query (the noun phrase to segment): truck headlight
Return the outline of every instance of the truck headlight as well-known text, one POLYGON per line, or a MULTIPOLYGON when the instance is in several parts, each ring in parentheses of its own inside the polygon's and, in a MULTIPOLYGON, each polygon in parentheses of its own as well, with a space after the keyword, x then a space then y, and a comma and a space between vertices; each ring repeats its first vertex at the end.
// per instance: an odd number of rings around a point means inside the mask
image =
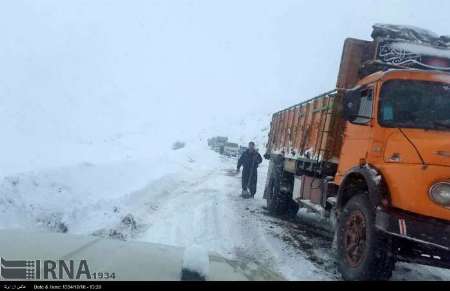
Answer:
POLYGON ((437 203, 441 205, 446 207, 450 207, 450 183, 448 182, 440 182, 435 184, 430 188, 429 193, 432 200, 437 203))

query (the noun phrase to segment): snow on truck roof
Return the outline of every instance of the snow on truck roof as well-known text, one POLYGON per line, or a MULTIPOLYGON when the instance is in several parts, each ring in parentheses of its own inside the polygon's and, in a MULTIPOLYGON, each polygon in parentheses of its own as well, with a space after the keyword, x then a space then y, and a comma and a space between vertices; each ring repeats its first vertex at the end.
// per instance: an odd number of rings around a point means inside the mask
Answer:
POLYGON ((393 40, 402 41, 400 40, 422 44, 427 44, 440 47, 450 48, 450 36, 441 36, 429 30, 413 26, 408 25, 404 25, 382 24, 378 23, 373 26, 372 38, 375 40, 380 39, 389 39, 393 40))
POLYGON ((403 67, 414 67, 419 65, 419 68, 437 70, 450 71, 450 36, 440 36, 433 32, 424 29, 411 26, 406 26, 382 24, 374 24, 373 29, 372 38, 378 43, 377 54, 377 59, 385 63, 403 67))

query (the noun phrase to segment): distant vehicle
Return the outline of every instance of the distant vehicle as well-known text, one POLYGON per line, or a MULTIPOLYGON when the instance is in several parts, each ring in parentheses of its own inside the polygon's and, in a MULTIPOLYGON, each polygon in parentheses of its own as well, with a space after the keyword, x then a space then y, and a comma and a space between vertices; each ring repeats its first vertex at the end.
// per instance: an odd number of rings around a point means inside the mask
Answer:
POLYGON ((450 40, 416 28, 388 25, 375 25, 371 41, 349 39, 345 41, 336 89, 273 114, 266 156, 270 161, 264 197, 269 211, 276 214, 294 213, 300 205, 329 218, 334 226, 338 268, 345 280, 382 280, 390 277, 396 261, 405 261, 441 267, 450 269, 450 40))
POLYGON ((231 157, 237 157, 239 153, 239 145, 235 143, 230 143, 226 142, 224 146, 224 150, 223 154, 226 156, 231 157))
POLYGON ((228 142, 228 138, 226 137, 216 136, 218 137, 215 137, 208 139, 208 146, 213 150, 221 154, 224 154, 224 147, 227 142, 228 142))
POLYGON ((214 145, 216 146, 212 146, 212 149, 216 152, 220 154, 223 154, 224 152, 224 145, 214 145))
POLYGON ((208 144, 211 148, 212 147, 219 144, 222 145, 229 141, 227 137, 216 136, 218 137, 215 137, 208 139, 208 144))
POLYGON ((15 230, 0 230, 0 248, 2 252, 2 280, 23 280, 31 278, 36 281, 43 280, 55 281, 62 280, 68 280, 77 276, 84 281, 204 281, 285 281, 282 276, 256 262, 250 261, 246 262, 227 259, 208 251, 197 253, 185 248, 151 243, 113 240, 90 236, 85 236, 54 233, 44 233, 15 230), (32 262, 37 267, 17 269, 17 264, 32 262), (68 266, 72 262, 75 267, 73 271, 68 273, 68 266), (53 268, 47 268, 46 265, 53 265, 53 268))

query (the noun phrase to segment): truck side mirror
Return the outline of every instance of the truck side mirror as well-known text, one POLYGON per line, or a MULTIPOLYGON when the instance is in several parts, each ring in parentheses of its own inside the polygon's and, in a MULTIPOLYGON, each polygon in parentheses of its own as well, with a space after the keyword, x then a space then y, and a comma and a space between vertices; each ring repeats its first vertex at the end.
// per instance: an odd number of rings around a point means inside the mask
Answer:
POLYGON ((372 117, 372 89, 363 89, 359 88, 357 89, 347 90, 344 95, 343 102, 343 118, 348 121, 354 124, 363 125, 368 125, 372 117))
POLYGON ((347 90, 345 93, 343 100, 343 116, 345 120, 350 122, 354 121, 357 117, 359 112, 360 102, 360 94, 359 90, 347 90))

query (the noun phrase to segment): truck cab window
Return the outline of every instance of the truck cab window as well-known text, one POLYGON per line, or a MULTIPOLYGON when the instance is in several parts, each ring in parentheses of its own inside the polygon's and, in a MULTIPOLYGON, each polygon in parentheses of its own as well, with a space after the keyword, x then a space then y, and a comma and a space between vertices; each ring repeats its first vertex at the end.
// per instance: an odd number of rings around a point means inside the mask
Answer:
POLYGON ((443 83, 427 81, 409 80, 392 80, 387 82, 383 85, 380 97, 380 104, 379 121, 382 126, 391 127, 443 130, 448 131, 450 128, 450 93, 449 86, 443 83))

